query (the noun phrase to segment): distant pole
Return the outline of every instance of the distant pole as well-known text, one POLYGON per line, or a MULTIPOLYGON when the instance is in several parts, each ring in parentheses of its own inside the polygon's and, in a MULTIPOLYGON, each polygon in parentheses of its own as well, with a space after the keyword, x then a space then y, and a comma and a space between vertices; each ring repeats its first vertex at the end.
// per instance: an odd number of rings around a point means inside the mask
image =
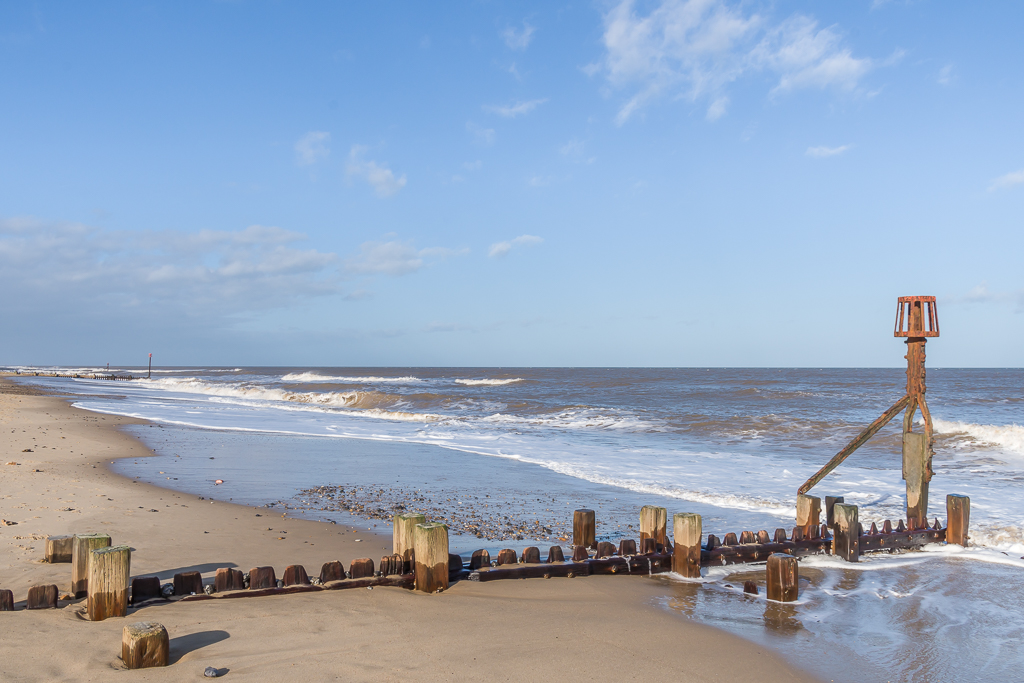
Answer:
POLYGON ((147 379, 151 379, 152 363, 152 353, 149 353, 149 367, 147 379))

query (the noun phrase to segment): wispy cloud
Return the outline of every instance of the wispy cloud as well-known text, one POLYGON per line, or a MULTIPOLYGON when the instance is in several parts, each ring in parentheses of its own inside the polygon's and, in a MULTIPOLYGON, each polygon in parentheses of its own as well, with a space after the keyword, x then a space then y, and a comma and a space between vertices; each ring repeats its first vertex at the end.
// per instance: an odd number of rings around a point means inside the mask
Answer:
POLYGON ((989 191, 993 191, 1010 188, 1024 183, 1024 170, 1017 171, 1008 173, 993 180, 989 187, 989 191))
POLYGON ((155 306, 169 314, 196 316, 213 313, 232 315, 284 306, 297 299, 339 292, 336 254, 295 247, 307 239, 304 234, 276 227, 254 225, 237 231, 109 231, 76 223, 46 222, 30 218, 0 220, 0 287, 9 294, 8 306, 72 308, 83 311, 128 311, 155 306))
POLYGON ((480 126, 472 122, 467 122, 466 129, 473 139, 474 143, 480 146, 489 146, 493 144, 496 137, 496 133, 494 129, 486 128, 480 126))
POLYGON ((350 151, 346 172, 346 178, 360 178, 366 180, 373 188, 378 197, 388 197, 394 195, 406 185, 406 178, 404 174, 398 177, 386 166, 373 161, 367 161, 362 158, 368 148, 360 145, 354 145, 350 151))
POLYGON ((509 105, 484 105, 483 109, 488 112, 495 113, 501 116, 509 118, 514 118, 520 115, 526 114, 532 111, 537 107, 547 101, 547 97, 523 102, 519 102, 509 105))
POLYGON ((638 13, 634 0, 622 0, 605 14, 604 44, 607 51, 602 62, 586 69, 591 73, 604 72, 611 88, 634 90, 632 95, 620 108, 615 121, 621 125, 652 101, 664 95, 710 101, 705 117, 713 121, 725 114, 728 100, 724 92, 729 84, 743 76, 765 71, 772 72, 778 80, 768 94, 775 95, 802 88, 834 88, 852 92, 876 63, 871 59, 854 57, 850 49, 843 46, 840 34, 832 27, 820 28, 813 18, 797 14, 777 24, 756 13, 747 13, 745 4, 730 4, 722 0, 661 0, 646 15, 638 13))
POLYGON ((994 292, 989 290, 987 283, 983 282, 973 288, 963 295, 950 297, 942 300, 946 303, 955 304, 985 304, 989 303, 1002 304, 1012 304, 1017 312, 1024 310, 1024 289, 1019 289, 1015 291, 994 292))
POLYGON ((844 145, 836 147, 818 146, 807 148, 805 154, 810 157, 817 158, 826 158, 842 154, 852 148, 852 145, 844 145))
POLYGON ((513 248, 521 246, 530 246, 542 243, 543 239, 536 236, 524 234, 508 241, 503 241, 492 244, 489 250, 488 255, 493 258, 507 255, 513 248))
POLYGON ((937 78, 937 82, 942 85, 947 85, 951 84, 954 78, 954 68, 953 64, 947 64, 940 69, 937 78))
POLYGON ((465 253, 469 250, 456 250, 440 247, 418 249, 413 246, 412 242, 393 240, 384 242, 380 241, 372 241, 363 243, 357 256, 346 260, 344 265, 347 272, 355 274, 384 274, 398 276, 414 272, 422 268, 432 260, 438 260, 454 255, 465 253))
POLYGON ((331 136, 329 132, 317 131, 311 131, 303 136, 295 143, 294 148, 296 155, 296 163, 301 166, 306 166, 311 165, 329 156, 330 151, 328 146, 331 136))
POLYGON ((507 47, 513 50, 524 50, 529 46, 536 28, 525 22, 521 30, 514 27, 507 27, 501 34, 504 41, 507 47))

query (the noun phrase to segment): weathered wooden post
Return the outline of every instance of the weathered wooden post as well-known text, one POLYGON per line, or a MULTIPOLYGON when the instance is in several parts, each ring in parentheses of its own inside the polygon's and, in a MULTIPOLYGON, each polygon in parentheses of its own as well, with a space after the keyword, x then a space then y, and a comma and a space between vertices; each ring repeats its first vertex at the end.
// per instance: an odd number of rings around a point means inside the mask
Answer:
POLYGON ((523 564, 537 564, 541 562, 540 557, 540 551, 538 547, 532 546, 524 549, 521 556, 523 564))
POLYGON ((780 553, 773 553, 768 557, 766 569, 766 595, 767 599, 780 602, 789 602, 796 601, 799 596, 799 575, 797 558, 791 555, 780 553))
MULTIPOLYGON (((321 583, 327 583, 333 581, 341 580, 345 578, 345 573, 342 565, 340 561, 330 561, 323 564, 320 575, 321 583)), ((385 557, 393 558, 397 558, 397 566, 392 573, 399 574, 403 573, 403 566, 404 562, 399 556, 394 555, 385 557)), ((382 563, 382 571, 384 571, 383 562, 382 563)))
POLYGON ((74 536, 68 535, 62 535, 60 536, 49 536, 46 540, 45 557, 45 561, 49 563, 71 563, 73 558, 73 548, 74 536))
POLYGON ((476 570, 481 568, 490 566, 490 556, 488 551, 484 549, 473 551, 470 562, 470 570, 476 570))
POLYGON ((594 510, 588 509, 579 509, 574 511, 573 524, 573 545, 588 548, 596 548, 596 520, 594 510))
MULTIPOLYGON (((285 570, 283 577, 283 586, 303 585, 307 585, 311 584, 304 566, 300 565, 289 565, 285 570)), ((371 565, 372 568, 372 560, 371 565)))
POLYGON ((130 601, 133 607, 149 599, 162 598, 160 579, 154 575, 149 577, 136 577, 131 581, 130 601))
POLYGON ((667 546, 667 509, 663 507, 653 506, 642 506, 640 514, 640 535, 641 547, 645 538, 653 538, 658 545, 667 546))
POLYGON ((90 620, 100 621, 110 617, 123 617, 127 615, 131 549, 127 545, 97 549, 91 552, 89 558, 87 614, 90 620))
POLYGON ((969 538, 968 534, 970 511, 970 497, 962 495, 950 494, 946 497, 947 517, 946 542, 956 544, 967 547, 969 538))
POLYGON ((178 573, 174 575, 172 581, 174 588, 174 595, 178 596, 197 595, 204 593, 201 572, 195 571, 178 573))
POLYGON ((350 564, 349 576, 351 579, 373 577, 374 573, 374 563, 372 558, 360 558, 353 560, 350 564))
POLYGON ((903 464, 903 477, 906 481, 907 501, 907 523, 911 530, 925 528, 927 524, 928 484, 930 478, 929 467, 930 455, 928 447, 928 438, 925 433, 905 432, 903 436, 902 448, 903 464))
POLYGON ((414 531, 416 526, 426 522, 426 516, 420 513, 404 513, 393 516, 393 554, 401 555, 408 571, 412 571, 412 557, 414 545, 414 531))
POLYGON ((844 497, 840 496, 826 496, 825 499, 826 521, 827 526, 831 529, 834 525, 834 516, 833 512, 835 503, 845 503, 844 497))
POLYGON ((13 592, 8 589, 0 589, 0 611, 14 611, 14 605, 13 592))
POLYGON ((834 508, 835 525, 833 529, 833 554, 850 562, 859 562, 860 551, 859 534, 860 530, 858 506, 837 503, 834 508))
POLYGON ((214 583, 215 591, 219 592, 240 590, 244 590, 244 578, 243 574, 240 570, 231 568, 219 568, 216 573, 214 583))
POLYGON ((146 622, 137 622, 125 626, 123 630, 121 658, 127 669, 136 669, 167 666, 169 661, 169 636, 164 626, 158 623, 146 622))
POLYGON ((416 525, 414 529, 415 585, 416 589, 428 593, 434 593, 448 588, 449 584, 448 560, 449 550, 448 529, 446 525, 438 523, 422 523, 416 525))
POLYGON ((50 584, 48 585, 40 585, 31 587, 29 590, 25 608, 29 610, 44 609, 55 609, 58 605, 58 590, 56 585, 50 584))
POLYGON ((87 597, 88 592, 88 566, 90 554, 94 550, 111 546, 111 537, 106 534, 79 534, 74 536, 72 547, 72 579, 71 592, 77 598, 87 597))
POLYGON ((556 563, 565 561, 564 554, 561 546, 552 546, 549 550, 547 558, 547 563, 556 563))
POLYGON ((275 570, 272 566, 255 567, 250 570, 250 590, 257 590, 273 588, 277 587, 277 582, 275 570))
POLYGON ((821 499, 819 497, 802 494, 797 494, 796 519, 797 526, 804 527, 805 531, 811 526, 816 526, 820 524, 821 499))
POLYGON ((673 571, 687 578, 700 578, 700 558, 702 534, 702 520, 701 515, 694 513, 676 513, 673 518, 674 528, 674 546, 672 564, 673 571))

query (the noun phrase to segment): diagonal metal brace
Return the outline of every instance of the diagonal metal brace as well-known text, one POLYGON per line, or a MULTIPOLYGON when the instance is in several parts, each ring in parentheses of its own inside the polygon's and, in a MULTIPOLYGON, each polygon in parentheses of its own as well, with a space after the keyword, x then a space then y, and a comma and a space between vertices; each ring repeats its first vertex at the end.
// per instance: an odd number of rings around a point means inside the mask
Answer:
POLYGON ((804 494, 817 484, 827 475, 904 409, 912 400, 910 394, 904 396, 851 441, 824 466, 812 476, 798 489, 798 493, 804 494))

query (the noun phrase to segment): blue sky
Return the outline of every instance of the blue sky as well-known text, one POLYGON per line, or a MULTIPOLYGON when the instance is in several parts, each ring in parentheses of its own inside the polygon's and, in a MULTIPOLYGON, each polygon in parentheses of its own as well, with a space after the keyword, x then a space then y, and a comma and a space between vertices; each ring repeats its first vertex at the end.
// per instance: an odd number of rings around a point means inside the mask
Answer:
POLYGON ((691 2, 300 3, 250 2, 4 3, 0 8, 0 272, 5 314, 0 363, 143 363, 147 352, 165 364, 468 365, 875 366, 902 365, 903 346, 890 336, 897 295, 938 295, 943 337, 929 345, 929 363, 938 366, 1020 366, 1024 361, 1024 125, 1024 55, 1019 34, 1024 8, 1020 3, 854 2, 691 2))

